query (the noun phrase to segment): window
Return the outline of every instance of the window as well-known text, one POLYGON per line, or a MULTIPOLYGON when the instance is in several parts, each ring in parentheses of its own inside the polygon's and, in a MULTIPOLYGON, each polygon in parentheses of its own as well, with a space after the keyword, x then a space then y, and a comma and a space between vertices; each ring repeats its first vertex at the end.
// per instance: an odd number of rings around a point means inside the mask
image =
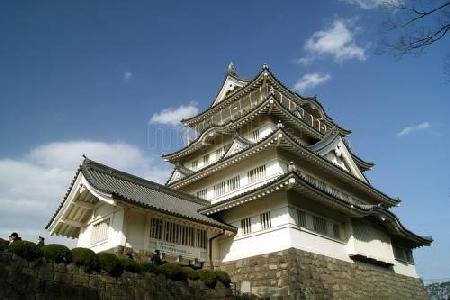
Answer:
POLYGON ((251 219, 249 218, 245 218, 241 220, 241 226, 242 234, 247 234, 251 233, 251 219))
POLYGON ((203 165, 207 165, 209 162, 209 154, 207 154, 203 156, 203 165))
POLYGON ((196 161, 192 161, 191 164, 191 168, 192 170, 196 170, 198 167, 198 160, 194 160, 196 161))
POLYGON ((249 171, 248 172, 249 183, 253 183, 262 179, 266 176, 266 167, 267 166, 263 165, 256 168, 249 171))
POLYGON ((203 199, 207 199, 207 188, 197 191, 196 195, 198 196, 196 197, 203 199))
POLYGON ((150 238, 151 238, 177 244, 206 249, 207 247, 207 234, 206 230, 200 229, 196 229, 192 227, 187 226, 175 223, 164 221, 158 218, 152 218, 150 224, 151 225, 150 232, 150 238))
POLYGON ((224 147, 222 147, 217 149, 216 149, 215 153, 216 157, 216 160, 218 160, 223 156, 224 152, 224 147))
POLYGON ((271 225, 270 212, 266 212, 261 214, 261 225, 262 229, 267 229, 271 227, 271 225))
POLYGON ((221 181, 223 182, 220 182, 214 185, 214 190, 215 196, 219 196, 224 194, 226 191, 226 185, 225 181, 221 181))
POLYGON ((313 216, 313 227, 315 232, 326 235, 327 233, 327 221, 323 218, 317 216, 313 216))
POLYGON ((239 188, 240 186, 240 175, 238 175, 224 181, 222 181, 214 185, 214 188, 215 196, 219 196, 224 194, 227 192, 235 190, 239 188))
POLYGON ((108 218, 94 225, 93 225, 92 229, 91 240, 91 244, 94 244, 101 241, 107 240, 108 236, 108 231, 110 219, 108 218))
POLYGON ((340 227, 339 224, 334 223, 332 227, 333 227, 333 237, 337 239, 341 239, 340 227))
POLYGON ((227 180, 227 191, 230 191, 238 189, 240 186, 240 176, 238 175, 227 180))
POLYGON ((255 129, 257 130, 252 131, 252 138, 253 142, 257 142, 259 140, 260 134, 260 133, 259 129, 255 129))
POLYGON ((162 238, 163 225, 163 221, 160 219, 152 218, 151 220, 151 224, 150 237, 153 238, 161 240, 162 238))
POLYGON ((412 250, 408 248, 404 248, 393 244, 394 258, 400 261, 405 262, 412 264, 414 264, 414 258, 413 260, 412 250))
POLYGON ((297 225, 301 227, 307 227, 306 213, 304 211, 298 210, 297 211, 297 225))

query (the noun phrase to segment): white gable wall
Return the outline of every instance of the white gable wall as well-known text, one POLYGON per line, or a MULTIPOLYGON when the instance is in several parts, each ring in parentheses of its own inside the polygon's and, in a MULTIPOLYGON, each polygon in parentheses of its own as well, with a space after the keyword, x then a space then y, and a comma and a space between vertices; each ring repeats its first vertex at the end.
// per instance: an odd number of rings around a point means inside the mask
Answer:
POLYGON ((96 205, 93 213, 90 219, 85 226, 82 227, 80 233, 78 240, 77 247, 85 247, 90 249, 97 253, 111 249, 119 245, 124 245, 124 241, 125 239, 123 222, 124 218, 124 212, 123 208, 111 205, 101 201, 99 201, 96 205), (92 243, 91 238, 94 225, 108 219, 109 219, 109 224, 107 239, 96 243, 92 243))

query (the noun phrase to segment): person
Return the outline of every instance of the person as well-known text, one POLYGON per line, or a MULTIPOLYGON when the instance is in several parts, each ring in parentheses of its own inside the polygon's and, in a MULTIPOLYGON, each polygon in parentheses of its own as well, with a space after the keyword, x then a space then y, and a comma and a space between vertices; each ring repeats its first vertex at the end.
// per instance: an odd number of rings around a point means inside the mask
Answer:
POLYGON ((9 245, 10 245, 16 241, 18 240, 22 240, 21 239, 18 235, 18 233, 14 232, 9 236, 9 245))
POLYGON ((45 238, 41 236, 39 236, 38 239, 37 245, 40 247, 44 246, 45 244, 45 238))
POLYGON ((160 252, 159 250, 155 250, 155 252, 152 256, 151 258, 151 262, 156 265, 160 265, 162 264, 161 255, 160 257, 160 252))

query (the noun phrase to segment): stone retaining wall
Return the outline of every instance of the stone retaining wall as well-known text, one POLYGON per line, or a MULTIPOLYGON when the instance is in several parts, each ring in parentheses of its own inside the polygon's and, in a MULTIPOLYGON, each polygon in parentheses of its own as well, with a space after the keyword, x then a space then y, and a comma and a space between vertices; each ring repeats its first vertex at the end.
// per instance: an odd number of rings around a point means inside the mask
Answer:
POLYGON ((312 299, 429 299, 423 284, 422 280, 398 274, 388 269, 364 263, 352 263, 292 248, 282 251, 248 258, 221 264, 218 268, 228 272, 234 282, 250 281, 252 293, 264 298, 312 299))
POLYGON ((185 299, 232 299, 231 290, 225 287, 222 283, 218 282, 215 289, 209 289, 200 281, 178 282, 169 280, 163 275, 157 275, 149 273, 138 274, 125 272, 118 278, 114 278, 105 274, 86 274, 73 265, 47 263, 42 260, 30 263, 15 255, 0 251, 0 299, 33 299, 37 300, 66 299, 80 300, 101 299, 112 299, 116 300, 127 299, 163 299, 174 299, 178 300, 185 299))

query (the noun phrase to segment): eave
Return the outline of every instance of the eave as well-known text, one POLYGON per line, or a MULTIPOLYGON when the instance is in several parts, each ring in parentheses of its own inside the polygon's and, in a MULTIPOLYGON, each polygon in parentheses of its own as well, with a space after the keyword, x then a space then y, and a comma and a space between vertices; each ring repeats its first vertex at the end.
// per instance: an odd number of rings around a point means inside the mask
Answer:
POLYGON ((293 137, 282 128, 280 128, 259 142, 227 158, 223 158, 215 163, 191 175, 185 177, 178 181, 167 184, 170 187, 178 189, 192 182, 196 181, 220 170, 235 164, 252 155, 265 150, 269 149, 269 147, 286 147, 290 151, 294 151, 299 156, 323 167, 327 170, 344 179, 358 188, 370 193, 376 199, 388 206, 395 206, 401 201, 391 198, 382 192, 374 188, 367 183, 355 177, 341 168, 297 142, 295 137, 293 137))
POLYGON ((169 210, 159 208, 139 202, 132 200, 134 199, 127 198, 117 193, 113 193, 112 196, 118 203, 122 202, 125 204, 131 204, 136 207, 142 208, 147 210, 159 212, 167 215, 191 221, 197 223, 205 225, 209 227, 214 227, 222 229, 233 233, 237 233, 237 228, 233 226, 220 222, 223 224, 211 224, 211 223, 196 219, 187 217, 187 216, 175 213, 169 210))
POLYGON ((315 185, 309 180, 307 175, 300 171, 292 171, 265 184, 257 189, 249 191, 231 198, 208 206, 198 211, 209 216, 244 204, 250 201, 254 201, 280 190, 294 190, 311 194, 317 196, 315 199, 346 213, 353 218, 374 217, 386 227, 392 235, 396 235, 409 241, 415 247, 430 245, 432 242, 432 238, 417 235, 405 228, 400 222, 397 216, 388 210, 377 205, 372 205, 362 204, 339 197, 328 190, 320 187, 320 185, 315 185))

